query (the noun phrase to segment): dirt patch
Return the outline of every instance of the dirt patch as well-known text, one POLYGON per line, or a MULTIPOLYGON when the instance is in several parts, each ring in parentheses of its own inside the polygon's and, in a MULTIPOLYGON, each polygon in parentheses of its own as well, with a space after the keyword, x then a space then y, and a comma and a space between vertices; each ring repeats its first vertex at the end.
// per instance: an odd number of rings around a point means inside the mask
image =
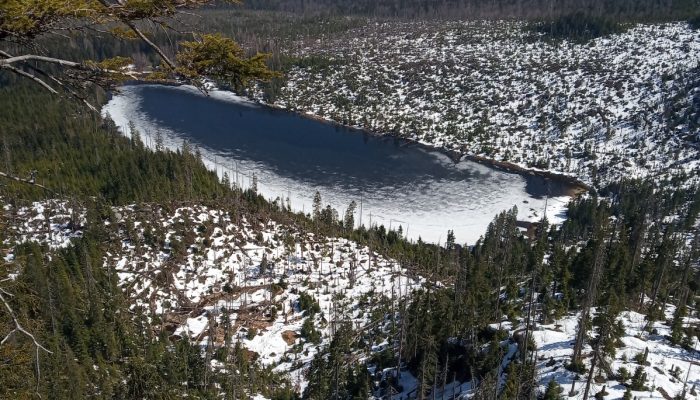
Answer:
POLYGON ((247 349, 243 349, 244 353, 244 356, 248 362, 254 362, 258 360, 259 356, 259 354, 253 351, 251 351, 247 349))
POLYGON ((289 330, 285 330, 281 335, 283 339, 287 344, 287 345, 291 346, 295 343, 297 336, 296 332, 289 330))
POLYGON ((260 332, 265 331, 272 325, 268 318, 260 318, 258 319, 248 319, 246 322, 245 326, 247 326, 250 330, 250 328, 254 328, 258 330, 260 332))

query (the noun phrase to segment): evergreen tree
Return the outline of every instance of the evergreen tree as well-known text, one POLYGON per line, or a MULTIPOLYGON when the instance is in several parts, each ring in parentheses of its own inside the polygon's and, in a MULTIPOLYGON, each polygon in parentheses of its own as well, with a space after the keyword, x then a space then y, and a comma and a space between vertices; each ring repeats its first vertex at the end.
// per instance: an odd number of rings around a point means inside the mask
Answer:
POLYGON ((543 396, 543 400, 559 400, 563 399, 562 393, 563 389, 556 381, 552 379, 548 384, 543 396))
POLYGON ((313 209, 312 216, 315 221, 319 220, 321 216, 322 204, 321 196, 319 192, 317 191, 316 191, 313 198, 313 209))
POLYGON ((353 199, 349 205, 345 212, 344 218, 343 221, 343 225, 346 229, 350 229, 350 230, 354 229, 354 215, 357 205, 355 201, 353 199))

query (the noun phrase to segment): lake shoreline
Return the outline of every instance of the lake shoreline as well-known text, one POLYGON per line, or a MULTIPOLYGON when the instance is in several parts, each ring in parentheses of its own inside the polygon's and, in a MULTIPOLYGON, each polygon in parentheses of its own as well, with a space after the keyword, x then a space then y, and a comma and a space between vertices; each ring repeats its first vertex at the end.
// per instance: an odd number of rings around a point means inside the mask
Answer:
POLYGON ((500 170, 521 175, 535 175, 565 183, 573 187, 568 191, 567 196, 574 197, 592 191, 593 187, 585 183, 576 177, 551 171, 525 167, 521 165, 509 162, 492 159, 487 157, 470 154, 442 147, 433 146, 416 140, 404 137, 391 133, 379 133, 361 127, 342 124, 340 122, 315 115, 297 111, 267 103, 254 101, 255 104, 273 109, 278 111, 282 111, 327 124, 357 131, 359 133, 370 135, 376 137, 398 140, 412 146, 418 147, 428 151, 436 151, 449 157, 452 162, 457 163, 465 159, 500 170))
POLYGON ((465 153, 442 147, 433 146, 408 138, 391 133, 378 133, 361 127, 346 125, 334 120, 327 119, 316 115, 292 110, 266 103, 256 102, 256 104, 280 111, 284 111, 289 113, 320 122, 349 129, 355 130, 359 133, 366 134, 382 138, 389 138, 403 142, 409 145, 419 147, 428 151, 437 151, 449 157, 452 162, 457 163, 465 159, 500 170, 521 175, 535 175, 565 183, 573 187, 567 192, 567 196, 574 197, 592 191, 594 188, 575 177, 568 175, 551 171, 525 167, 511 162, 501 161, 482 156, 465 153))
MULTIPOLYGON (((294 110, 265 102, 258 101, 246 96, 241 96, 226 88, 208 90, 218 90, 230 93, 248 101, 252 104, 278 111, 282 111, 287 113, 333 126, 352 130, 359 133, 376 137, 396 140, 410 146, 415 146, 427 151, 436 151, 448 157, 455 164, 465 159, 503 171, 523 176, 530 175, 540 176, 549 179, 567 184, 572 186, 565 195, 573 198, 595 189, 576 177, 556 172, 527 167, 514 163, 497 160, 456 150, 435 146, 420 142, 414 139, 403 137, 390 132, 381 133, 357 126, 348 125, 310 113, 294 110)), ((125 86, 158 85, 174 87, 192 86, 172 81, 130 81, 125 83, 125 86)), ((207 91, 201 91, 204 95, 208 96, 207 91)))
POLYGON ((247 181, 254 173, 258 178, 258 188, 265 199, 289 198, 294 210, 303 212, 313 207, 313 193, 318 191, 329 207, 340 211, 354 200, 377 223, 403 225, 409 238, 439 242, 446 230, 451 230, 466 243, 474 243, 482 236, 496 214, 518 207, 518 219, 525 227, 547 215, 554 224, 564 223, 568 201, 579 192, 570 184, 534 173, 508 170, 506 165, 493 165, 422 143, 387 134, 382 135, 298 112, 249 100, 226 91, 210 90, 208 96, 189 85, 125 85, 115 92, 102 110, 103 115, 110 114, 122 132, 127 132, 131 123, 145 134, 151 148, 154 133, 161 132, 164 145, 175 152, 188 137, 200 150, 205 165, 222 177, 227 170, 243 171, 247 181))

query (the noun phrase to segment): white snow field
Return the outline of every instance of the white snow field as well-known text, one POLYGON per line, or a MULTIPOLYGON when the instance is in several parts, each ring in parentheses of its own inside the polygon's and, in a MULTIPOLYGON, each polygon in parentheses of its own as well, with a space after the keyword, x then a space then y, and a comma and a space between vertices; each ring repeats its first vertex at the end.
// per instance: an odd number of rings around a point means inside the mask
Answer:
MULTIPOLYGON (((346 239, 319 237, 270 221, 233 220, 226 211, 194 205, 169 210, 159 206, 127 207, 113 208, 119 233, 112 239, 115 244, 113 254, 105 259, 105 267, 116 271, 121 286, 131 301, 130 309, 147 316, 154 324, 154 329, 166 329, 171 335, 186 336, 203 347, 212 339, 217 347, 223 345, 224 331, 223 315, 227 314, 232 322, 231 334, 260 362, 288 375, 301 391, 306 385, 304 370, 320 348, 329 343, 335 321, 350 321, 356 330, 371 324, 372 311, 393 297, 396 301, 421 285, 426 280, 408 272, 397 263, 346 239), (304 292, 318 302, 321 311, 314 316, 313 325, 321 334, 320 343, 313 343, 301 337, 301 327, 309 315, 300 309, 299 298, 304 292)), ((70 221, 83 221, 82 213, 70 209, 68 203, 48 201, 14 211, 18 224, 10 239, 16 242, 34 241, 57 248, 70 245, 70 239, 81 235, 80 227, 69 228, 70 221)), ((5 260, 13 260, 10 252, 5 260)))
POLYGON ((378 132, 409 138, 429 145, 516 164, 528 168, 571 174, 588 183, 605 182, 621 177, 665 176, 683 171, 691 174, 698 171, 700 109, 696 108, 700 93, 700 32, 683 23, 636 25, 624 33, 596 39, 589 43, 557 42, 544 39, 526 28, 525 23, 502 21, 440 22, 370 22, 365 26, 314 41, 299 41, 291 54, 302 59, 320 59, 325 61, 292 68, 287 85, 274 105, 378 132))
MULTIPOLYGON (((687 377, 686 399, 697 399, 700 382, 700 361, 696 350, 688 351, 679 346, 672 345, 667 338, 670 334, 670 325, 666 323, 673 318, 674 307, 670 305, 665 309, 666 321, 655 321, 649 328, 652 334, 643 328, 648 324, 644 315, 633 311, 624 311, 618 319, 623 323, 625 333, 621 340, 621 347, 617 348, 614 359, 609 357, 604 360, 613 374, 618 374, 621 368, 625 368, 630 377, 640 365, 633 359, 639 354, 643 354, 648 349, 647 365, 641 365, 647 375, 646 384, 648 391, 632 391, 633 398, 642 399, 668 399, 681 394, 687 377)), ((567 398, 571 393, 572 383, 576 377, 574 395, 569 398, 583 399, 587 373, 579 375, 567 370, 565 366, 571 359, 578 321, 578 316, 569 316, 550 325, 540 325, 533 335, 537 348, 537 373, 541 391, 544 391, 550 380, 554 380, 561 385, 564 390, 562 394, 567 398)), ((601 379, 596 371, 589 394, 593 396, 605 387, 606 399, 621 399, 627 389, 617 380, 601 379)), ((696 318, 686 318, 685 323, 694 325, 698 322, 696 318)), ((588 344, 583 351, 586 356, 592 354, 592 348, 588 344)), ((590 368, 591 356, 583 361, 590 368)))

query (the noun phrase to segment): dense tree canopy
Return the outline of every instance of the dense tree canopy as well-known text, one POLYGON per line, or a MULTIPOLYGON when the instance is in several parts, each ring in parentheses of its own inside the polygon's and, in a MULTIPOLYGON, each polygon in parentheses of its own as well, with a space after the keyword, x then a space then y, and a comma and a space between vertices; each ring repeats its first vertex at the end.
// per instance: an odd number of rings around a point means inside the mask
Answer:
POLYGON ((619 20, 654 20, 683 19, 696 12, 699 6, 697 0, 612 0, 608 1, 594 0, 447 0, 435 1, 413 0, 247 0, 244 6, 256 9, 271 9, 291 11, 312 14, 324 13, 333 14, 352 14, 376 16, 380 17, 473 19, 486 18, 501 19, 505 18, 532 19, 551 18, 579 12, 594 16, 602 16, 619 20))
MULTIPOLYGON (((520 355, 509 365, 501 397, 529 399, 534 395, 534 346, 528 337, 537 325, 552 322, 569 313, 580 313, 575 352, 566 368, 582 371, 589 346, 601 366, 614 352, 620 333, 616 320, 622 310, 642 311, 650 322, 663 318, 666 305, 675 306, 670 341, 683 346, 698 338, 698 326, 683 323, 686 316, 697 315, 700 249, 697 220, 700 213, 700 189, 685 184, 624 180, 570 203, 567 222, 551 228, 545 218, 525 236, 519 228, 517 208, 500 213, 477 244, 463 247, 451 232, 446 246, 407 242, 401 231, 378 226, 354 229, 353 202, 342 218, 316 194, 312 219, 295 214, 248 191, 232 188, 205 167, 194 148, 184 142, 181 152, 147 150, 136 133, 127 138, 117 132, 114 124, 52 94, 61 92, 86 100, 90 86, 109 86, 123 79, 177 80, 202 86, 206 77, 241 86, 249 79, 269 77, 262 54, 247 58, 245 50, 226 37, 215 34, 190 34, 192 38, 171 47, 162 34, 177 27, 179 13, 212 3, 205 0, 0 0, 0 70, 0 134, 0 171, 17 179, 0 182, 0 194, 7 208, 0 215, 0 252, 13 249, 14 259, 0 258, 0 398, 242 398, 237 390, 279 400, 297 398, 285 380, 248 357, 247 350, 225 333, 226 346, 212 355, 188 339, 175 340, 158 331, 117 285, 116 270, 105 263, 122 245, 108 240, 119 229, 130 230, 129 223, 117 224, 113 205, 157 203, 170 206, 182 201, 216 205, 230 213, 254 221, 272 219, 322 236, 345 237, 368 246, 370 255, 380 253, 395 259, 412 275, 425 277, 425 286, 411 295, 367 306, 372 319, 385 322, 361 331, 346 323, 329 339, 308 318, 300 328, 302 339, 312 343, 327 340, 307 366, 305 398, 366 399, 372 388, 366 365, 411 372, 419 380, 418 395, 424 399, 451 380, 479 382, 475 398, 493 398, 500 388, 497 375, 507 353, 505 324, 520 325, 520 355), (8 239, 15 220, 12 211, 47 197, 79 203, 87 213, 83 235, 66 248, 56 250, 38 243, 16 243, 8 239), (154 64, 138 71, 126 68, 133 60, 117 57, 111 44, 119 40, 136 40, 152 53, 154 64), (60 35, 88 35, 91 48, 73 52, 44 44, 60 35), (387 342, 385 350, 359 357, 378 337, 387 342), (212 359, 234 374, 211 369, 212 359), (111 46, 98 42, 108 36, 111 46)), ((548 33, 567 35, 577 25, 585 35, 591 25, 563 17, 561 25, 552 24, 548 33)), ((312 315, 324 312, 312 295, 302 291, 298 307, 312 315)), ((543 397, 559 399, 561 388, 552 382, 543 397)), ((382 383, 388 393, 401 382, 390 374, 382 383)), ((640 369, 630 386, 642 390, 646 381, 640 369)))
POLYGON ((202 88, 207 78, 239 86, 251 79, 264 79, 274 76, 266 67, 266 54, 258 54, 248 57, 238 44, 231 39, 215 34, 200 34, 188 31, 192 39, 176 44, 159 44, 152 40, 151 30, 162 30, 180 33, 183 28, 178 22, 178 17, 189 10, 213 4, 213 0, 28 0, 7 0, 0 4, 0 68, 33 81, 52 93, 64 92, 80 99, 94 109, 87 101, 83 91, 93 85, 108 87, 122 80, 174 80, 190 83, 202 88), (159 56, 159 62, 141 71, 132 70, 133 60, 121 55, 106 59, 68 59, 43 47, 41 41, 54 36, 66 37, 77 34, 99 37, 110 36, 125 40, 140 40, 159 56))

